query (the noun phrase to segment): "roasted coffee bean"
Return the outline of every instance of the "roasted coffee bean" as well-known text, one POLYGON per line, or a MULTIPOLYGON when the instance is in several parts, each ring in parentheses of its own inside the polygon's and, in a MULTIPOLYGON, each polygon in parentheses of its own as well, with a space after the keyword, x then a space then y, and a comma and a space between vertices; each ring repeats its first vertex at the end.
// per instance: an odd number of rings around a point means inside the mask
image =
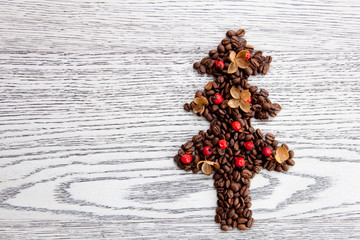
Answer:
POLYGON ((246 223, 246 227, 248 228, 251 228, 253 226, 254 220, 252 217, 251 219, 248 219, 250 220, 246 223))
POLYGON ((224 38, 221 42, 221 44, 225 46, 226 45, 230 43, 230 39, 228 38, 224 38))
POLYGON ((189 103, 185 103, 187 104, 184 104, 184 110, 188 112, 191 110, 191 107, 189 103))
POLYGON ((264 90, 266 89, 262 89, 261 88, 260 93, 263 97, 268 97, 269 95, 268 91, 264 90))
POLYGON ((241 174, 244 178, 248 178, 247 179, 252 177, 252 173, 247 169, 244 169, 241 173, 241 174))
POLYGON ((246 75, 250 76, 251 74, 252 76, 253 70, 253 69, 249 67, 248 66, 245 70, 246 75))
POLYGON ((295 165, 295 161, 293 159, 289 159, 286 161, 288 165, 293 166, 295 165))
POLYGON ((272 57, 271 56, 267 56, 265 59, 266 64, 267 63, 271 63, 272 61, 272 57))
POLYGON ((231 189, 235 192, 239 191, 240 187, 240 185, 238 183, 232 182, 230 186, 231 186, 231 189))
POLYGON ((240 29, 236 31, 236 36, 241 37, 243 37, 245 34, 245 30, 244 29, 240 29))
POLYGON ((246 218, 238 218, 237 220, 237 224, 238 223, 242 224, 247 222, 249 220, 246 218))
POLYGON ((184 146, 184 150, 185 148, 186 150, 192 148, 193 146, 193 142, 191 141, 186 142, 183 146, 184 146))
POLYGON ((247 230, 247 228, 245 224, 238 224, 237 227, 238 229, 243 231, 247 230))
POLYGON ((249 61, 251 65, 252 68, 255 69, 259 68, 260 64, 259 63, 255 58, 251 58, 249 61))
POLYGON ((270 64, 266 63, 267 64, 264 64, 261 72, 264 74, 267 74, 270 68, 270 64))
POLYGON ((206 73, 206 69, 205 66, 201 65, 198 69, 198 72, 201 74, 205 74, 206 73))
POLYGON ((239 44, 241 47, 245 47, 247 43, 246 39, 242 38, 240 39, 239 40, 239 44))
POLYGON ((234 30, 229 30, 226 32, 226 36, 230 38, 231 37, 235 35, 236 34, 234 30))
POLYGON ((221 225, 221 230, 226 231, 230 230, 230 227, 227 225, 221 225))
POLYGON ((277 111, 281 111, 281 106, 279 104, 275 103, 271 105, 273 106, 272 107, 277 111))
POLYGON ((201 65, 201 63, 200 62, 196 62, 193 64, 193 68, 197 70, 197 68, 198 70, 201 65))
POLYGON ((294 156, 294 151, 291 150, 287 153, 289 153, 289 157, 291 160, 294 156))
POLYGON ((267 133, 265 136, 265 138, 271 141, 273 141, 275 139, 275 135, 271 133, 267 133))
POLYGON ((227 44, 225 47, 225 50, 229 51, 232 50, 232 45, 231 44, 227 44))

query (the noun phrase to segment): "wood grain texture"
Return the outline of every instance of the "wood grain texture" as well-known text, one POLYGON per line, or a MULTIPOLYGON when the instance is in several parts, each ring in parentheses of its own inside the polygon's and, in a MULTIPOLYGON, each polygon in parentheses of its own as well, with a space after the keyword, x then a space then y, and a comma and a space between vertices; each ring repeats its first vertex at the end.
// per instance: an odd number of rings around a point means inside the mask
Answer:
POLYGON ((0 239, 246 239, 360 239, 360 93, 359 79, 360 75, 360 4, 358 0, 302 1, 193 1, 94 1, 17 1, 0 1, 0 239), (255 223, 252 229, 246 232, 234 231, 223 233, 214 221, 216 198, 213 180, 204 175, 187 173, 177 168, 172 161, 178 147, 200 130, 207 129, 209 125, 205 120, 183 110, 182 105, 191 100, 196 90, 201 89, 212 77, 198 75, 192 68, 192 63, 199 60, 219 43, 227 29, 247 29, 246 40, 256 48, 273 57, 273 62, 269 74, 250 78, 251 83, 269 91, 273 101, 281 104, 283 109, 277 117, 266 123, 254 121, 254 125, 263 131, 275 133, 280 142, 285 142, 295 151, 296 165, 287 174, 263 171, 252 181, 251 193, 255 223))

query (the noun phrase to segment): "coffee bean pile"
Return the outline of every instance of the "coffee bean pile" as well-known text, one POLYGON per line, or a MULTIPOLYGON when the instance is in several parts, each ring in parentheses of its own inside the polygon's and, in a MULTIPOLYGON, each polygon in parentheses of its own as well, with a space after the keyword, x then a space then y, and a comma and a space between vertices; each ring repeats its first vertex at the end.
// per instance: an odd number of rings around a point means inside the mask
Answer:
MULTIPOLYGON (((206 118, 210 123, 210 128, 206 131, 201 131, 189 141, 182 145, 174 159, 179 168, 195 173, 199 172, 198 163, 205 160, 217 163, 220 168, 215 168, 213 178, 218 197, 215 221, 221 224, 221 230, 227 231, 231 228, 237 228, 243 230, 252 227, 254 220, 252 216, 250 190, 250 180, 264 168, 270 171, 274 170, 280 172, 289 170, 289 166, 296 164, 293 159, 294 153, 286 144, 280 145, 288 151, 288 159, 282 162, 277 161, 275 157, 279 143, 271 133, 263 134, 259 128, 255 130, 251 123, 251 119, 255 118, 264 121, 269 121, 269 116, 274 117, 281 109, 280 104, 270 102, 269 93, 264 89, 259 89, 247 82, 250 75, 264 74, 268 72, 272 58, 263 56, 261 51, 255 51, 253 47, 243 38, 245 31, 241 29, 236 32, 232 30, 227 31, 226 36, 218 46, 216 50, 209 51, 209 56, 205 57, 199 62, 194 63, 194 68, 201 74, 207 73, 214 76, 214 80, 208 83, 203 91, 197 91, 194 97, 205 97, 208 101, 203 112, 196 113, 206 118), (237 87, 240 91, 247 90, 251 93, 250 111, 246 113, 239 108, 230 108, 227 103, 232 98, 230 92, 231 87, 237 87), (244 50, 250 51, 250 66, 244 69, 238 69, 234 74, 228 74, 227 69, 230 63, 229 54, 231 50, 237 52, 244 50), (223 102, 219 104, 214 103, 215 94, 223 95, 223 102), (235 160, 240 157, 245 159, 245 165, 240 167, 235 164, 235 160), (211 155, 204 155, 203 149, 206 145, 210 147, 212 151, 211 155), (226 140, 227 146, 224 150, 219 144, 219 140, 226 140), (236 121, 241 124, 241 130, 235 129, 232 124, 236 121), (189 160, 185 163, 180 159, 186 154, 189 160), (223 61, 223 66, 215 66, 216 61, 223 61), (249 150, 249 144, 244 144, 251 142, 249 150)), ((185 111, 191 111, 195 106, 195 102, 184 104, 185 111)))

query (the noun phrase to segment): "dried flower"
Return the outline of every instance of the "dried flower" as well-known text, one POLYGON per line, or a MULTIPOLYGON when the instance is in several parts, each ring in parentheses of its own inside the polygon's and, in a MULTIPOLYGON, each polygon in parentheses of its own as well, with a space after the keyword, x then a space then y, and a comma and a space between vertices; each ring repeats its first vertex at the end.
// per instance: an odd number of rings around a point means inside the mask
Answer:
POLYGON ((205 97, 201 96, 203 97, 197 97, 193 99, 195 100, 193 100, 196 105, 195 106, 193 109, 194 114, 195 113, 199 113, 201 114, 203 113, 205 109, 205 105, 209 104, 208 103, 208 101, 205 97))
POLYGON ((248 101, 249 98, 251 98, 251 95, 249 91, 247 90, 240 91, 239 89, 233 86, 230 90, 230 93, 233 98, 228 101, 228 106, 232 108, 236 108, 239 107, 246 113, 250 111, 250 105, 248 101))
POLYGON ((284 147, 278 147, 276 150, 275 157, 276 161, 281 164, 285 161, 289 159, 289 154, 286 148, 284 147))
POLYGON ((197 165, 197 168, 199 168, 199 164, 203 163, 202 164, 202 165, 201 169, 204 174, 209 175, 211 174, 213 170, 212 165, 215 169, 219 169, 220 167, 218 163, 206 160, 206 157, 204 161, 200 161, 197 165))
POLYGON ((228 68, 228 73, 231 74, 236 72, 238 68, 240 68, 244 69, 250 66, 250 63, 246 57, 249 52, 250 51, 244 50, 242 50, 236 54, 235 51, 231 51, 229 55, 229 58, 231 62, 228 68))

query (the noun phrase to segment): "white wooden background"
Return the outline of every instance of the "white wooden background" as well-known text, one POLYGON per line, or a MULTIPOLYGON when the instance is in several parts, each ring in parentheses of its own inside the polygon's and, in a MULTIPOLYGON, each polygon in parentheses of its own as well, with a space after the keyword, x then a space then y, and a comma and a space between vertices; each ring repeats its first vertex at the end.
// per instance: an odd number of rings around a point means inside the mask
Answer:
POLYGON ((350 239, 360 239, 360 78, 360 4, 358 0, 325 0, 321 1, 297 0, 200 1, 192 0, 172 1, 168 0, 154 1, 97 1, 5 0, 0 3, 0 239, 350 239), (264 132, 274 132, 280 142, 286 142, 295 152, 296 165, 287 173, 268 172, 264 170, 252 180, 251 192, 255 222, 254 227, 245 232, 238 231, 222 232, 214 221, 217 198, 212 179, 202 174, 187 173, 177 168, 172 159, 178 148, 200 130, 206 130, 209 125, 205 120, 183 110, 182 105, 193 98, 195 91, 203 88, 212 77, 198 75, 192 68, 193 62, 201 59, 220 42, 227 30, 245 28, 247 42, 274 58, 269 74, 250 78, 251 83, 269 91, 273 101, 281 104, 283 109, 277 117, 266 123, 254 121, 254 125, 264 132))

